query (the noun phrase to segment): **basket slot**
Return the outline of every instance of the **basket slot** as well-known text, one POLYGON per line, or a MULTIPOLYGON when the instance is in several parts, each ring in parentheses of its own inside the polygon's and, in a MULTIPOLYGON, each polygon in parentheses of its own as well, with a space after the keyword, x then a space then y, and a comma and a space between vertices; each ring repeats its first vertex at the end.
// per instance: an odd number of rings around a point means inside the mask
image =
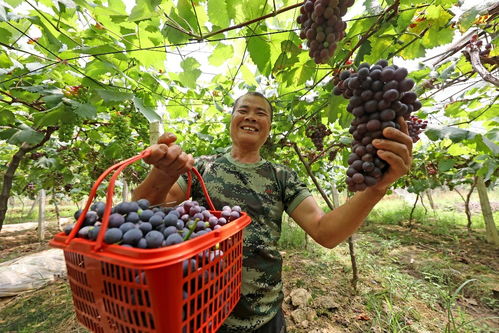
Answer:
POLYGON ((98 333, 105 333, 104 329, 100 326, 93 320, 82 313, 81 312, 77 312, 76 315, 78 320, 90 330, 93 332, 98 333))

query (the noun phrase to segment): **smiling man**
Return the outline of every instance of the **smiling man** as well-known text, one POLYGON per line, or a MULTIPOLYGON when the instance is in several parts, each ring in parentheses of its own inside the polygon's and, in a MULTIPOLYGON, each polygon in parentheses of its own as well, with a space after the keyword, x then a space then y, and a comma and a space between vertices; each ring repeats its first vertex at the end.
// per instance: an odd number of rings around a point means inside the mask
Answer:
MULTIPOLYGON (((226 154, 199 157, 195 160, 175 144, 176 136, 165 133, 152 148, 152 153, 145 161, 155 167, 134 192, 134 200, 145 197, 153 204, 168 202, 180 203, 185 199, 186 183, 184 173, 195 165, 202 175, 214 205, 218 209, 226 205, 238 205, 252 218, 252 223, 243 232, 243 275, 241 299, 219 332, 270 333, 281 333, 286 331, 284 319, 281 308, 283 297, 281 276, 282 260, 277 245, 280 236, 282 215, 286 212, 317 242, 326 248, 333 248, 354 233, 374 206, 384 195, 389 186, 409 170, 412 159, 412 140, 407 134, 407 126, 403 119, 399 119, 401 130, 386 128, 383 133, 385 138, 373 143, 375 147, 383 151, 379 156, 391 166, 376 185, 356 194, 343 205, 325 214, 296 173, 288 167, 263 160, 259 151, 269 136, 273 111, 270 103, 261 93, 250 92, 238 98, 234 105, 230 126, 232 149, 226 154)), ((198 183, 193 181, 192 197, 203 205, 207 205, 198 183)))

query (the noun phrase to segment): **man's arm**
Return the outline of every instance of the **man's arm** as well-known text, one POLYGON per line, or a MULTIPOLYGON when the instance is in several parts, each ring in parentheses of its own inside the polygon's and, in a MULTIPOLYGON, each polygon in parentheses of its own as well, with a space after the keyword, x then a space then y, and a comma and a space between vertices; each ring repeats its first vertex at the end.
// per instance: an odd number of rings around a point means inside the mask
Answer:
POLYGON ((321 209, 313 197, 306 198, 294 209, 290 216, 317 242, 327 248, 333 248, 347 238, 356 231, 373 208, 382 198, 391 184, 409 171, 412 161, 412 140, 408 135, 407 125, 403 119, 398 119, 402 130, 397 130, 393 128, 387 128, 382 132, 386 139, 376 140, 372 143, 378 150, 378 156, 389 164, 389 168, 377 184, 361 192, 358 192, 343 205, 326 214, 321 209))
POLYGON ((158 139, 158 143, 150 147, 151 153, 144 161, 149 164, 153 165, 153 168, 146 178, 133 192, 132 199, 137 200, 143 198, 148 199, 151 204, 160 204, 164 203, 172 205, 180 203, 185 198, 185 194, 176 182, 180 175, 193 168, 194 160, 190 154, 186 154, 178 145, 174 144, 176 137, 170 133, 165 133, 158 139))

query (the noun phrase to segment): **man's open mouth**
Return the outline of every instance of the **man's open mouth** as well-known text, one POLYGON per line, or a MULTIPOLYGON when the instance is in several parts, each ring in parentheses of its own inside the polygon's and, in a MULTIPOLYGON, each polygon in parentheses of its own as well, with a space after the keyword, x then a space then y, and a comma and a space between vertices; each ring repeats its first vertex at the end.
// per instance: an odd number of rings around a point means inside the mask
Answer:
POLYGON ((245 126, 243 126, 239 127, 243 130, 253 132, 258 132, 258 129, 257 129, 253 127, 245 126))

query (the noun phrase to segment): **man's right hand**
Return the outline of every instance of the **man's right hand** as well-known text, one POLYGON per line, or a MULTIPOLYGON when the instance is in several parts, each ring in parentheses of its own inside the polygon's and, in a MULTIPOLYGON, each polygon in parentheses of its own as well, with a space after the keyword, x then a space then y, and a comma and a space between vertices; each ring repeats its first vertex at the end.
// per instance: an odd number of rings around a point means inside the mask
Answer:
POLYGON ((182 174, 183 174, 192 169, 194 163, 194 159, 191 154, 186 154, 178 145, 174 143, 177 139, 175 135, 171 133, 165 133, 160 136, 156 144, 152 145, 149 149, 151 150, 151 154, 144 159, 145 162, 152 165, 157 169, 170 176, 177 177, 182 174))

